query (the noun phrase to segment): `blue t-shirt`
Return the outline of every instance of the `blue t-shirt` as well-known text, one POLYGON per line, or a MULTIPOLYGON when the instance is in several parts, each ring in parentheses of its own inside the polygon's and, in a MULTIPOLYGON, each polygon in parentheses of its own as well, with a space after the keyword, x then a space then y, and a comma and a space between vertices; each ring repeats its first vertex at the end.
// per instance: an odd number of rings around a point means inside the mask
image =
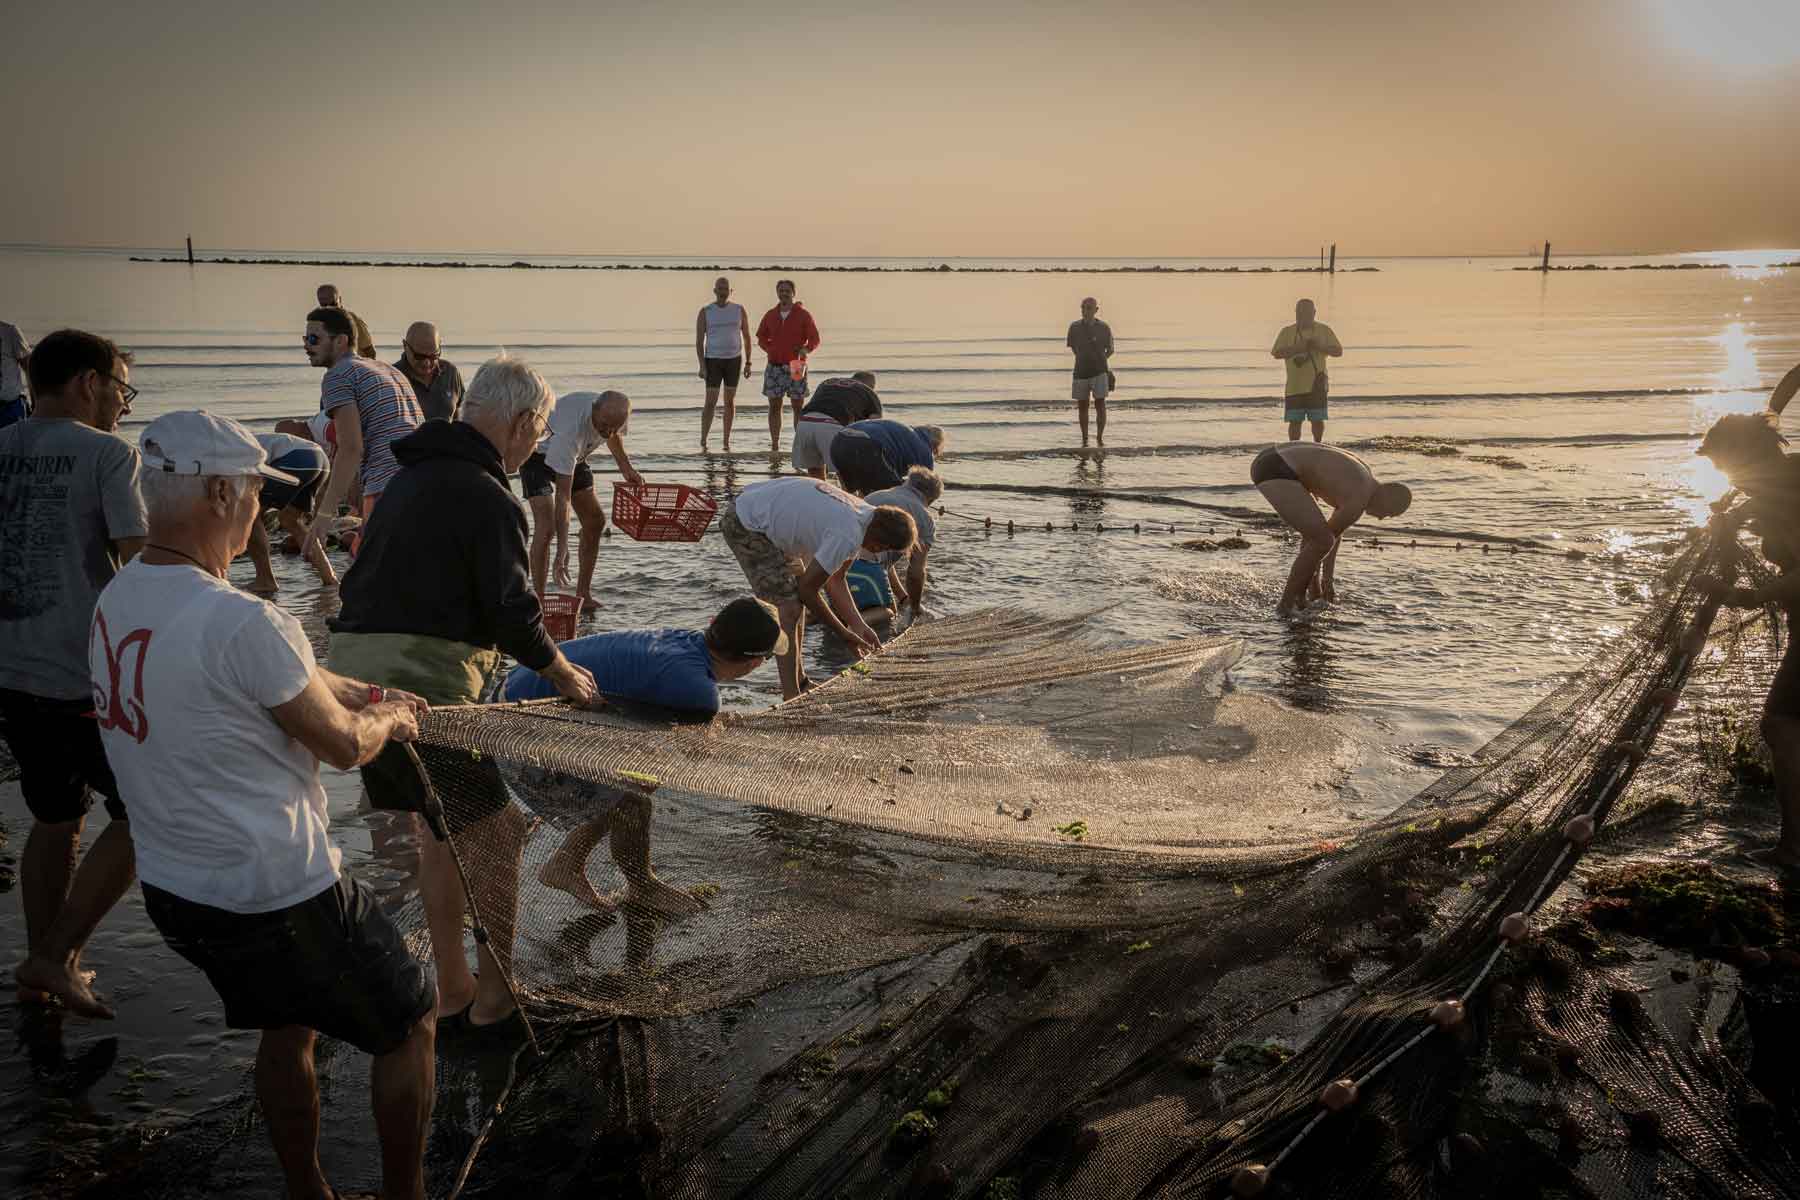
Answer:
MULTIPOLYGON (((670 628, 657 630, 618 631, 591 635, 560 643, 560 649, 569 660, 593 673, 598 691, 606 696, 691 713, 717 714, 720 698, 703 632, 670 628)), ((554 685, 522 665, 510 672, 502 695, 506 701, 550 698, 558 694, 554 685)))
POLYGON ((845 577, 852 597, 859 609, 877 607, 893 607, 894 600, 884 567, 874 562, 858 558, 852 561, 845 577))
POLYGON ((912 466, 935 467, 934 459, 929 442, 913 427, 890 419, 869 419, 855 422, 848 428, 865 433, 880 446, 886 459, 899 475, 904 476, 912 466))

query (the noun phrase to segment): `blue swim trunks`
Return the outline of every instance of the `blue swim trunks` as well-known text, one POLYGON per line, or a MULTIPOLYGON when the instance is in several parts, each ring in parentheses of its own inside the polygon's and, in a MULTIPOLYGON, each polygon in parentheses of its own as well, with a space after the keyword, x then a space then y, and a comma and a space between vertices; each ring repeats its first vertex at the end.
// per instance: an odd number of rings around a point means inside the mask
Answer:
POLYGON ((1319 402, 1315 404, 1310 394, 1285 397, 1285 421, 1294 422, 1306 420, 1322 422, 1328 420, 1328 401, 1319 402))
POLYGON ((776 399, 784 396, 795 399, 804 399, 808 393, 808 383, 805 376, 798 380, 793 379, 788 364, 765 363, 762 393, 766 398, 776 399))

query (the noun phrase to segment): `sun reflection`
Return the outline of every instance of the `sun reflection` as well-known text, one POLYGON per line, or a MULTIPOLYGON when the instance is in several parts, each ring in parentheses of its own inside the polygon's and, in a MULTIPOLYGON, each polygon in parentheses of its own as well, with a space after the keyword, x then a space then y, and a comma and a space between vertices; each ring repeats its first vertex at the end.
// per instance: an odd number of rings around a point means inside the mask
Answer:
POLYGON ((1719 345, 1724 352, 1726 361, 1724 367, 1713 376, 1712 385, 1719 390, 1754 390, 1761 386, 1761 378, 1756 352, 1752 344, 1752 338, 1743 322, 1732 322, 1716 337, 1710 340, 1719 345))
MULTIPOLYGON (((1728 358, 1726 369, 1716 379, 1736 378, 1743 367, 1742 358, 1748 357, 1750 383, 1728 384, 1740 393, 1734 396, 1697 396, 1693 398, 1690 425, 1696 448, 1705 431, 1722 416, 1731 413, 1762 411, 1765 399, 1757 390, 1760 382, 1755 373, 1755 355, 1743 333, 1741 324, 1733 324, 1714 340, 1725 346, 1728 358)), ((1694 454, 1674 470, 1668 480, 1671 490, 1669 504, 1696 525, 1704 524, 1712 515, 1710 506, 1730 489, 1730 483, 1726 476, 1708 460, 1694 454)))

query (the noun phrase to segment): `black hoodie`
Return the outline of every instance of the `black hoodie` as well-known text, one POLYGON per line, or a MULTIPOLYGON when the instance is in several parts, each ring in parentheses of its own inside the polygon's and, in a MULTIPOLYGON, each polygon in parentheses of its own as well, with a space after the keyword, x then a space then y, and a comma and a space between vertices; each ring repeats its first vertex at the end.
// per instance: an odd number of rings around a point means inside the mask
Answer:
POLYGON ((328 623, 336 633, 412 633, 501 650, 528 668, 541 671, 553 661, 556 648, 543 627, 541 607, 529 581, 526 512, 512 493, 498 449, 471 425, 431 420, 391 445, 401 469, 384 491, 367 524, 359 553, 341 584, 342 611, 328 623))

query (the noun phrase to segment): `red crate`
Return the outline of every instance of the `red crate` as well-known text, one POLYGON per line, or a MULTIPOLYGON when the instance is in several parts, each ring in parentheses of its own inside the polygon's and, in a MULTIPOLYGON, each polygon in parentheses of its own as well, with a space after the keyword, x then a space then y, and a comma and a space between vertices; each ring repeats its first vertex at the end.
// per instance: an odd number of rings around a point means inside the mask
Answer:
POLYGON ((632 485, 615 479, 611 520, 621 531, 637 541, 698 541, 708 528, 717 512, 717 503, 702 490, 678 484, 654 484, 632 485))
POLYGON ((544 628, 554 642, 563 642, 575 638, 581 603, 579 597, 571 594, 553 592, 541 597, 544 628))

